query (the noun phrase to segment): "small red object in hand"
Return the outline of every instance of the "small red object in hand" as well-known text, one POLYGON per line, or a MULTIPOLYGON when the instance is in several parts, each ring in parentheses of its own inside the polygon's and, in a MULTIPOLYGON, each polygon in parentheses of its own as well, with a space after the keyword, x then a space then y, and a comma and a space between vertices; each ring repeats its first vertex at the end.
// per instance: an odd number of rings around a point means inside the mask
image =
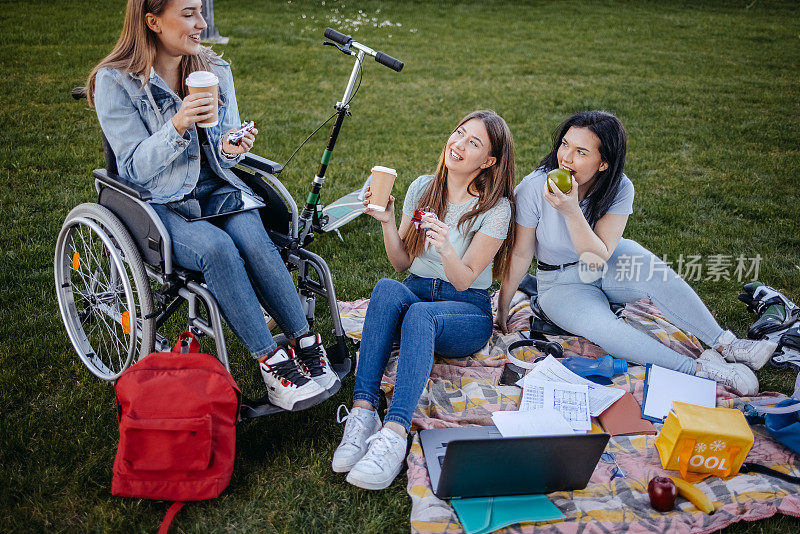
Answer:
POLYGON ((415 225, 415 228, 419 230, 422 223, 422 218, 426 217, 438 220, 437 216, 434 212, 430 211, 426 211, 421 209, 415 209, 414 213, 412 217, 412 221, 415 225))

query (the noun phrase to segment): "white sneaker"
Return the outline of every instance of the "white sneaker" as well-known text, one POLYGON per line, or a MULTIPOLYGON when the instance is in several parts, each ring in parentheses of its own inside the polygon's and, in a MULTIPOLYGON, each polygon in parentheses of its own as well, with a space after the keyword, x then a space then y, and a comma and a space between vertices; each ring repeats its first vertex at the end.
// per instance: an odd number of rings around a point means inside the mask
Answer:
POLYGON ((363 489, 378 490, 387 488, 399 473, 402 468, 406 456, 407 446, 407 440, 392 430, 385 428, 369 437, 366 441, 368 449, 365 455, 351 469, 346 479, 347 482, 363 489))
POLYGON ((745 365, 740 363, 728 363, 715 349, 707 349, 696 360, 701 366, 700 370, 695 373, 698 377, 708 378, 731 388, 740 395, 745 396, 752 396, 758 393, 758 380, 754 372, 745 365))
POLYGON ((327 391, 332 395, 339 390, 341 384, 337 374, 333 370, 328 359, 319 334, 312 334, 303 336, 297 340, 297 358, 301 365, 304 372, 323 389, 327 391))
POLYGON ((333 472, 348 472, 365 454, 367 450, 366 440, 380 429, 381 421, 376 411, 358 407, 353 408, 344 418, 340 417, 341 408, 347 409, 345 405, 340 405, 337 414, 337 423, 346 421, 343 437, 333 456, 332 463, 333 472))
POLYGON ((260 370, 268 391, 268 396, 271 403, 285 410, 294 411, 305 409, 319 402, 326 393, 317 383, 303 375, 300 370, 291 347, 285 349, 281 347, 268 359, 259 363, 260 370))
POLYGON ((754 370, 758 370, 764 366, 768 361, 777 348, 778 343, 772 341, 764 340, 737 339, 735 335, 729 330, 722 333, 714 348, 721 348, 721 353, 728 362, 742 363, 754 370))

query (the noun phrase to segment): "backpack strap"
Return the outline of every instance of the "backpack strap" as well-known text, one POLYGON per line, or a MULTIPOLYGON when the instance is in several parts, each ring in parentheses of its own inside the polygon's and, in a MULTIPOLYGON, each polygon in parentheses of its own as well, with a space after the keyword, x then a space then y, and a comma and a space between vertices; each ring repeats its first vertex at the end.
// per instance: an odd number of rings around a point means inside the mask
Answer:
POLYGON ((748 403, 746 406, 754 412, 758 414, 784 414, 798 412, 800 411, 800 373, 796 379, 794 394, 789 397, 780 397, 756 400, 748 403), (798 401, 790 405, 779 407, 769 406, 787 399, 798 401))
POLYGON ((159 527, 158 534, 167 534, 171 523, 179 511, 185 504, 184 502, 178 502, 176 501, 169 507, 159 527))
POLYGON ((173 348, 171 352, 179 354, 187 352, 190 353, 198 353, 200 350, 200 346, 198 341, 196 337, 190 331, 186 331, 179 335, 178 340, 173 348), (183 340, 188 338, 191 339, 188 347, 188 351, 184 350, 183 344, 183 340))
POLYGON ((791 483, 800 484, 800 477, 796 477, 791 475, 774 470, 763 465, 749 462, 744 462, 741 467, 739 473, 758 473, 772 476, 791 483))

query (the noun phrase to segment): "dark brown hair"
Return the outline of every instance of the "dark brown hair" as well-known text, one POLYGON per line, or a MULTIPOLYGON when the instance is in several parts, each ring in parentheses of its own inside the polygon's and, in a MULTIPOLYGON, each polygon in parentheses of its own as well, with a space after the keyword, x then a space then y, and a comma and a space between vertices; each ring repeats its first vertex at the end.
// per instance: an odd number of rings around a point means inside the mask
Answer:
MULTIPOLYGON (((492 110, 478 110, 469 114, 461 120, 450 134, 472 119, 478 119, 484 124, 489 138, 490 147, 490 155, 496 158, 496 162, 491 166, 481 170, 468 186, 468 192, 479 199, 473 209, 462 216, 458 222, 459 229, 466 233, 471 227, 475 217, 493 208, 504 197, 510 202, 511 216, 507 237, 495 256, 492 272, 494 278, 499 278, 506 272, 515 237, 515 214, 514 191, 515 179, 513 138, 505 121, 492 110)), ((442 221, 445 217, 447 208, 447 181, 448 171, 445 165, 446 145, 442 150, 434 177, 427 189, 418 202, 417 208, 430 208, 442 221)), ((425 243, 424 233, 417 231, 412 224, 402 237, 404 248, 410 256, 417 257, 423 252, 425 243)))
POLYGON ((586 197, 588 203, 584 209, 585 217, 592 228, 608 211, 614 202, 622 179, 626 157, 627 137, 626 131, 619 119, 609 112, 597 110, 577 112, 569 117, 554 131, 552 148, 549 154, 542 159, 538 167, 546 173, 558 167, 558 150, 564 137, 571 127, 587 128, 597 136, 600 141, 599 151, 602 161, 607 163, 607 169, 598 172, 586 197))

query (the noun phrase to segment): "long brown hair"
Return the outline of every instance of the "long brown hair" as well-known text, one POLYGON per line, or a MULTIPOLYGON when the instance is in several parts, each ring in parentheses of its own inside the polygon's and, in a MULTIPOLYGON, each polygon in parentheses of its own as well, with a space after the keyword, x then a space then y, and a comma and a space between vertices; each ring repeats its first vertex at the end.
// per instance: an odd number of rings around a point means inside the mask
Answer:
MULTIPOLYGON (((116 69, 138 75, 143 77, 143 83, 147 83, 157 52, 158 36, 147 26, 145 14, 160 15, 172 0, 128 0, 122 32, 112 52, 95 66, 88 77, 86 95, 90 105, 94 105, 95 78, 99 70, 103 68, 116 69)), ((179 65, 179 79, 184 81, 191 72, 199 70, 211 70, 211 64, 219 61, 219 56, 206 46, 198 55, 183 55, 179 65)), ((181 98, 187 96, 182 83, 178 93, 181 98)))
MULTIPOLYGON (((485 126, 491 147, 490 155, 496 158, 496 162, 491 166, 481 170, 467 187, 468 192, 479 198, 475 207, 460 218, 457 225, 465 233, 469 231, 476 217, 494 207, 503 198, 507 198, 511 208, 511 218, 507 237, 495 256, 492 272, 494 278, 498 278, 505 274, 509 265, 509 258, 515 238, 515 206, 514 197, 515 175, 513 138, 505 121, 492 110, 477 110, 465 116, 452 131, 451 134, 464 124, 473 119, 479 119, 485 126)), ((442 221, 445 217, 447 209, 447 182, 448 170, 445 165, 446 145, 442 150, 434 177, 426 191, 419 200, 417 208, 430 208, 442 221)), ((411 224, 402 237, 404 249, 411 257, 417 257, 423 252, 425 244, 424 233, 416 230, 411 224)))

